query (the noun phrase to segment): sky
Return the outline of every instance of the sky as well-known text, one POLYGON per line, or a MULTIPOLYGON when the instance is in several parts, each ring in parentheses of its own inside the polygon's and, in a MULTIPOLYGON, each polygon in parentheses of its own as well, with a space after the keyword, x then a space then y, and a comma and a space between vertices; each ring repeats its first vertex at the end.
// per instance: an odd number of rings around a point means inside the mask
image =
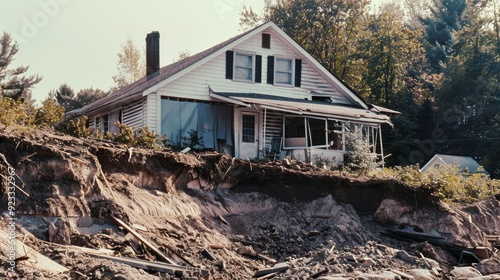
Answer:
POLYGON ((160 66, 165 66, 175 61, 181 52, 187 51, 191 54, 195 54, 241 33, 239 24, 240 12, 243 5, 250 6, 257 12, 263 11, 264 0, 151 0, 144 1, 114 0, 0 0, 0 32, 8 32, 19 45, 19 50, 10 68, 22 65, 30 67, 27 74, 40 74, 44 79, 33 88, 33 98, 39 102, 47 97, 49 92, 64 83, 68 84, 76 92, 82 89, 92 87, 107 90, 114 85, 112 76, 117 74, 118 53, 125 42, 130 38, 140 50, 144 50, 146 33, 157 30, 160 34, 160 66))

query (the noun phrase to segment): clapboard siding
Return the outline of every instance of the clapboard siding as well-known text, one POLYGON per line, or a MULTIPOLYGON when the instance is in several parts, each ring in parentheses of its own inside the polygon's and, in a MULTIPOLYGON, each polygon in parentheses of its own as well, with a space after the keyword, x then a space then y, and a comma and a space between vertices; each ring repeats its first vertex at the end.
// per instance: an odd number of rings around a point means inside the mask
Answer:
POLYGON ((141 100, 133 103, 123 108, 123 123, 128 126, 138 128, 138 127, 142 127, 144 123, 144 112, 143 103, 146 103, 144 98, 141 100))
POLYGON ((145 121, 145 125, 151 130, 156 132, 158 131, 157 126, 157 118, 159 118, 158 105, 158 97, 157 93, 151 93, 149 94, 148 94, 143 105, 144 105, 145 121))
POLYGON ((286 58, 301 59, 298 53, 294 53, 284 42, 280 40, 274 35, 272 30, 267 30, 263 33, 271 33, 271 49, 266 49, 261 47, 261 34, 256 35, 236 46, 234 50, 250 51, 262 56, 262 83, 253 83, 237 82, 225 78, 226 55, 225 52, 219 55, 194 69, 183 76, 157 90, 160 95, 182 98, 188 98, 204 100, 210 100, 208 93, 208 85, 216 92, 258 93, 270 95, 298 98, 311 98, 311 91, 321 94, 326 94, 334 96, 337 101, 341 103, 349 103, 349 101, 330 84, 326 80, 323 76, 319 75, 307 61, 302 58, 302 87, 282 86, 267 84, 267 62, 268 56, 282 57, 286 58))

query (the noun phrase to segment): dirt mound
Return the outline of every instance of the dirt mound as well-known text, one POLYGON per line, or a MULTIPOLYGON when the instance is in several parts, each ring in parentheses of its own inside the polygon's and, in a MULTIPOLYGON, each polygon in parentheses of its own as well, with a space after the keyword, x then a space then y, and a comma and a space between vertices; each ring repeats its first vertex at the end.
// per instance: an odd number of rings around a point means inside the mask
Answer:
MULTIPOLYGON (((281 277, 295 279, 327 277, 394 279, 408 275, 422 277, 430 273, 436 279, 447 274, 460 261, 435 245, 402 242, 382 234, 386 223, 406 224, 452 233, 451 241, 463 246, 489 246, 485 235, 500 235, 499 204, 494 199, 461 209, 453 209, 433 196, 433 190, 408 186, 397 181, 352 176, 345 173, 331 172, 298 162, 254 163, 238 160, 223 154, 183 154, 134 149, 121 145, 94 140, 82 140, 49 131, 22 131, 5 128, 0 134, 0 172, 5 176, 14 169, 17 184, 16 201, 17 232, 29 246, 69 269, 61 274, 49 275, 43 270, 29 271, 29 262, 17 262, 16 272, 7 271, 0 276, 60 279, 139 279, 172 278, 247 279, 266 269, 278 270, 281 277), (179 266, 171 272, 152 267, 148 261, 165 262, 164 254, 179 266), (134 229, 159 252, 153 250, 116 222, 116 217, 134 229), (106 257, 74 246, 106 251, 112 255, 106 257), (129 264, 140 260, 139 269, 129 264)), ((2 219, 2 228, 8 229, 9 215, 2 219)), ((7 205, 7 197, 4 192, 1 206, 7 205)), ((0 260, 8 260, 7 253, 0 253, 0 260)), ((482 267, 495 267, 492 259, 482 267)))

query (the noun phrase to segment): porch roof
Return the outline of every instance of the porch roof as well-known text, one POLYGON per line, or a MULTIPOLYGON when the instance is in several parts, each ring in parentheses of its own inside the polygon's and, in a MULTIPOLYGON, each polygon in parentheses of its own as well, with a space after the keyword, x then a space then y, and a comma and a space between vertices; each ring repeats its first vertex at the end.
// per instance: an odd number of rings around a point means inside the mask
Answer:
POLYGON ((285 112, 301 115, 325 117, 367 123, 386 123, 392 125, 389 116, 361 108, 330 103, 322 100, 316 100, 300 99, 254 93, 234 93, 214 92, 210 89, 210 96, 215 99, 243 106, 249 107, 253 104, 261 108, 285 112))

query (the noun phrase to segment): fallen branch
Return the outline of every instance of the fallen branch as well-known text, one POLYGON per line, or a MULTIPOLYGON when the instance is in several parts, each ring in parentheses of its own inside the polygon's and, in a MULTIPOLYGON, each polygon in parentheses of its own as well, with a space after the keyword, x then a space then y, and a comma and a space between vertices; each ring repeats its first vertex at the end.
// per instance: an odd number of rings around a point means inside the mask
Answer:
MULTIPOLYGON (((8 168, 14 169, 15 170, 10 164, 7 160, 4 154, 0 153, 0 158, 4 161, 8 168)), ((14 183, 15 188, 27 197, 30 198, 30 195, 20 187, 15 184, 14 183)), ((15 176, 23 185, 23 186, 27 186, 26 185, 22 179, 16 173, 15 176)), ((9 181, 8 178, 3 175, 1 175, 2 177, 8 181, 9 181)))

